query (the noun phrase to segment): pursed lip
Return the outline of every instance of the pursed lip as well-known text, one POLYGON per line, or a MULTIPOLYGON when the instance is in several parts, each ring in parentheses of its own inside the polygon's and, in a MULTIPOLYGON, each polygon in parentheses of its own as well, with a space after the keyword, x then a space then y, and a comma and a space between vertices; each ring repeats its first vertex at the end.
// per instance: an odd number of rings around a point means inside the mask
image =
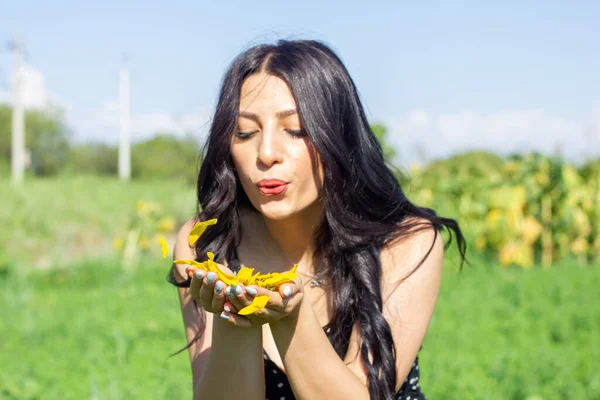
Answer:
POLYGON ((261 195, 269 197, 270 196, 281 196, 287 191, 288 187, 288 182, 283 181, 278 179, 262 179, 257 184, 258 188, 261 195))
POLYGON ((288 182, 283 181, 278 179, 263 179, 256 183, 261 188, 265 187, 267 188, 271 187, 271 188, 279 186, 287 185, 288 182))

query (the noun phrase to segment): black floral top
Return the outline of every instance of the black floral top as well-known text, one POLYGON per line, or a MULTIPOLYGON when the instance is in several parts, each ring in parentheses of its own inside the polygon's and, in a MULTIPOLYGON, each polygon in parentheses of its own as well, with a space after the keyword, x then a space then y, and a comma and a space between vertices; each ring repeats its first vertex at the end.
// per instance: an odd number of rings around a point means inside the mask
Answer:
MULTIPOLYGON (((271 360, 265 352, 264 358, 266 393, 266 400, 296 400, 286 374, 271 360)), ((394 400, 426 400, 426 398, 420 389, 419 380, 419 376, 418 355, 405 381, 394 397, 394 400)))
MULTIPOLYGON (((266 400, 296 400, 286 374, 271 360, 264 351, 264 358, 266 393, 266 400)), ((426 400, 426 398, 420 389, 419 380, 419 376, 418 355, 405 381, 399 390, 394 396, 394 400, 426 400)), ((236 249, 234 253, 234 259, 230 266, 233 272, 237 273, 241 267, 236 249)))

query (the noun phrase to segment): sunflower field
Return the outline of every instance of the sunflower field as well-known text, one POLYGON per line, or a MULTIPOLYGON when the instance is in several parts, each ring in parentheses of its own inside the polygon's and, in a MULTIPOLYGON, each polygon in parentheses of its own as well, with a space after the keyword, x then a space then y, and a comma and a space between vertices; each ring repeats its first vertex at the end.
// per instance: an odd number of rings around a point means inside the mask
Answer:
POLYGON ((409 173, 400 178, 410 200, 421 206, 432 208, 443 216, 457 219, 460 223, 470 246, 470 251, 482 254, 498 261, 504 266, 514 265, 529 268, 538 263, 547 268, 558 260, 573 259, 579 264, 600 263, 600 160, 590 161, 578 167, 558 157, 549 157, 534 153, 503 158, 489 153, 472 152, 456 156, 446 160, 433 162, 422 168, 414 165, 409 173))

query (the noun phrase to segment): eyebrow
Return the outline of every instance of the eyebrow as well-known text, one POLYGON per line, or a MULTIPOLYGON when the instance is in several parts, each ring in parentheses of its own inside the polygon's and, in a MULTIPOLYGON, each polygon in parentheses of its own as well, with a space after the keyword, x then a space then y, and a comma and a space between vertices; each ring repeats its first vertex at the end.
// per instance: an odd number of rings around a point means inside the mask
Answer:
MULTIPOLYGON (((289 110, 284 110, 280 111, 275 114, 277 118, 284 118, 293 115, 297 114, 297 110, 295 109, 287 109, 289 110)), ((240 117, 244 117, 252 120, 258 123, 261 123, 257 114, 245 111, 241 111, 239 114, 240 117)))

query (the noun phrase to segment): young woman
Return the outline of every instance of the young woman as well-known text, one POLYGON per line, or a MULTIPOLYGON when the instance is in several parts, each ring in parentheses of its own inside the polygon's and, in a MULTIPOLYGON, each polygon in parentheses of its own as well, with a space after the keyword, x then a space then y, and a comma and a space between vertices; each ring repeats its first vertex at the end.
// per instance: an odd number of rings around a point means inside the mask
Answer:
POLYGON ((263 273, 288 271, 297 263, 299 278, 274 292, 255 286, 229 288, 213 274, 198 270, 190 280, 181 264, 172 267, 169 280, 178 287, 192 368, 194 399, 424 399, 419 383, 418 355, 436 303, 442 270, 443 248, 440 230, 454 231, 462 257, 466 247, 457 223, 409 202, 393 174, 385 165, 381 148, 371 131, 354 83, 339 58, 324 44, 314 41, 281 41, 274 45, 258 45, 237 56, 225 75, 198 180, 199 214, 183 226, 178 234, 174 254, 175 258, 205 260, 207 251, 213 252, 221 270, 236 272, 242 264, 263 273), (255 295, 270 295, 268 306, 252 315, 242 316, 235 312, 251 303, 255 295), (189 233, 195 222, 218 218, 191 248, 188 243, 189 233))

